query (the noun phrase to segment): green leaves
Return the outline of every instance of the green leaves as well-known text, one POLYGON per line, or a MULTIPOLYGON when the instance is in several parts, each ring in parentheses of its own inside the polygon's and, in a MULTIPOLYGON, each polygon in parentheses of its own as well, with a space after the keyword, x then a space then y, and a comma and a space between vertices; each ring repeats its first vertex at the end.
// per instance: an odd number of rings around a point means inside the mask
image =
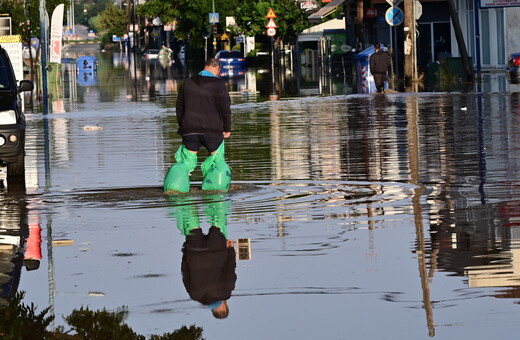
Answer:
POLYGON ((36 307, 32 302, 30 306, 21 303, 25 293, 17 293, 11 300, 8 305, 0 309, 0 337, 5 340, 32 339, 43 338, 46 329, 54 319, 54 316, 49 316, 45 315, 49 312, 50 307, 45 309, 40 313, 36 313, 36 307))
POLYGON ((278 35, 282 36, 295 35, 310 26, 308 19, 298 8, 295 1, 291 0, 263 1, 247 0, 240 3, 235 12, 235 20, 241 31, 250 36, 265 34, 265 27, 268 22, 266 15, 271 7, 278 17, 274 19, 277 26, 278 35))
MULTIPOLYGON (((136 333, 124 322, 129 312, 125 307, 115 311, 100 310, 92 311, 87 307, 73 310, 71 314, 64 318, 71 329, 65 332, 65 328, 61 325, 53 332, 46 330, 54 319, 54 315, 48 315, 50 307, 37 314, 35 304, 25 305, 22 301, 24 297, 24 292, 19 292, 5 305, 0 306, 0 339, 5 340, 22 340, 41 339, 56 340, 60 339, 89 340, 146 340, 145 336, 136 333)), ((161 335, 152 335, 150 340, 205 340, 202 336, 203 328, 193 325, 189 327, 183 326, 175 331, 161 335)))
POLYGON ((127 18, 125 12, 121 9, 117 8, 114 4, 109 4, 105 10, 100 14, 99 19, 99 23, 102 28, 106 29, 108 33, 121 37, 127 32, 127 18))

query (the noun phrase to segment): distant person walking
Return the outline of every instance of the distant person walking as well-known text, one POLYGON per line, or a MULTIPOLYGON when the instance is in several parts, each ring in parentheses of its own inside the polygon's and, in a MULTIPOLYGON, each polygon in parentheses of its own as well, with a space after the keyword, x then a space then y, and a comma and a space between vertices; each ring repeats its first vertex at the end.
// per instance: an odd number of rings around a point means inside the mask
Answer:
POLYGON ((384 93, 384 83, 386 79, 388 70, 389 70, 391 63, 391 59, 390 54, 386 51, 381 49, 379 43, 375 43, 374 48, 375 52, 370 56, 369 64, 370 62, 370 71, 374 78, 375 83, 376 87, 377 93, 384 93))

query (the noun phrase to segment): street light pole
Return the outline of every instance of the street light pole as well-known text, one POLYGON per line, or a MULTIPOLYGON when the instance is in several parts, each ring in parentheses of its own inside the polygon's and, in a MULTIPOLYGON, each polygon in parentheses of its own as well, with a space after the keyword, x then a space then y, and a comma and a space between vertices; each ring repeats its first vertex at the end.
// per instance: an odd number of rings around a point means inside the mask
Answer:
MULTIPOLYGON (((213 51, 211 52, 215 53, 217 44, 216 39, 217 31, 216 33, 214 29, 213 34, 213 51)), ((212 13, 215 13, 215 2, 216 1, 212 0, 212 13)))
POLYGON ((43 114, 48 114, 48 104, 47 81, 47 54, 46 31, 47 30, 46 23, 46 17, 45 0, 40 0, 40 22, 41 56, 42 85, 43 112, 43 114))

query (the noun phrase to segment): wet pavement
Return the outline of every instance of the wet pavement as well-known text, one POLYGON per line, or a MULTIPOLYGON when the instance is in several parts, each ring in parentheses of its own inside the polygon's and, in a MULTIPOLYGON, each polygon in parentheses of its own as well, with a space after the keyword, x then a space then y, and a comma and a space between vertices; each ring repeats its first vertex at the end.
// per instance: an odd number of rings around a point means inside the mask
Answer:
POLYGON ((78 308, 117 310, 125 305, 129 312, 126 322, 136 332, 144 335, 161 334, 194 324, 202 328, 205 339, 438 339, 507 337, 515 333, 520 312, 520 238, 519 163, 520 93, 513 90, 461 93, 334 94, 320 97, 321 89, 306 91, 315 96, 263 101, 269 94, 239 79, 233 95, 233 134, 226 142, 226 157, 233 172, 233 185, 228 193, 202 192, 200 166, 192 176, 193 189, 189 194, 164 195, 161 183, 180 143, 175 120, 174 100, 178 81, 190 73, 173 69, 150 71, 149 65, 108 69, 100 60, 98 85, 81 87, 65 81, 62 99, 52 101, 56 111, 46 117, 36 112, 28 115, 25 192, 9 186, 0 195, 3 202, 2 225, 26 225, 33 236, 41 234, 39 269, 28 271, 20 268, 18 291, 26 291, 25 301, 50 310, 57 315, 54 326, 64 325, 63 316, 78 308), (215 218, 226 219, 228 238, 237 240, 236 285, 229 302, 229 318, 215 319, 208 308, 190 299, 181 279, 181 249, 185 239, 178 228, 186 217, 198 220, 205 233, 215 218), (126 75, 139 69, 137 80, 126 75))

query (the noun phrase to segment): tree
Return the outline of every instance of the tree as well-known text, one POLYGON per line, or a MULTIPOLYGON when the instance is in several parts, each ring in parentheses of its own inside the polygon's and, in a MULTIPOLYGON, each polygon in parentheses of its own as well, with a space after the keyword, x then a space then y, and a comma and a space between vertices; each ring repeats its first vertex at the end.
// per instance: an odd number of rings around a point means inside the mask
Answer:
POLYGON ((90 19, 97 16, 106 9, 109 4, 115 2, 111 0, 74 0, 74 15, 76 24, 86 25, 90 25, 90 19))
POLYGON ((127 33, 127 17, 124 10, 117 8, 114 4, 109 4, 105 10, 100 14, 99 19, 100 28, 101 27, 107 31, 107 33, 120 37, 127 33))
POLYGON ((307 16, 298 8, 294 0, 259 1, 255 0, 243 0, 237 7, 234 15, 239 31, 248 36, 262 35, 266 33, 266 25, 269 20, 265 18, 270 8, 272 8, 278 17, 275 20, 277 26, 277 38, 281 38, 295 35, 301 32, 310 26, 307 16))
POLYGON ((227 16, 233 16, 235 7, 240 3, 236 0, 182 0, 174 1, 154 0, 150 0, 143 4, 138 6, 136 10, 138 14, 153 19, 159 17, 162 23, 167 24, 175 22, 174 34, 177 39, 184 40, 190 40, 191 45, 198 47, 203 46, 204 40, 204 35, 208 32, 209 22, 209 18, 208 14, 213 11, 213 1, 215 4, 215 11, 219 13, 221 20, 227 16))
MULTIPOLYGON (((40 0, 28 0, 24 1, 14 0, 0 0, 0 13, 7 13, 11 17, 13 34, 17 35, 21 35, 23 43, 30 46, 32 37, 40 37, 40 0)), ((71 3, 67 0, 46 0, 46 9, 51 17, 55 8, 60 4, 65 4, 65 11, 71 3)), ((34 80, 35 69, 35 59, 37 56, 32 56, 32 49, 29 49, 30 57, 31 79, 34 80)))

